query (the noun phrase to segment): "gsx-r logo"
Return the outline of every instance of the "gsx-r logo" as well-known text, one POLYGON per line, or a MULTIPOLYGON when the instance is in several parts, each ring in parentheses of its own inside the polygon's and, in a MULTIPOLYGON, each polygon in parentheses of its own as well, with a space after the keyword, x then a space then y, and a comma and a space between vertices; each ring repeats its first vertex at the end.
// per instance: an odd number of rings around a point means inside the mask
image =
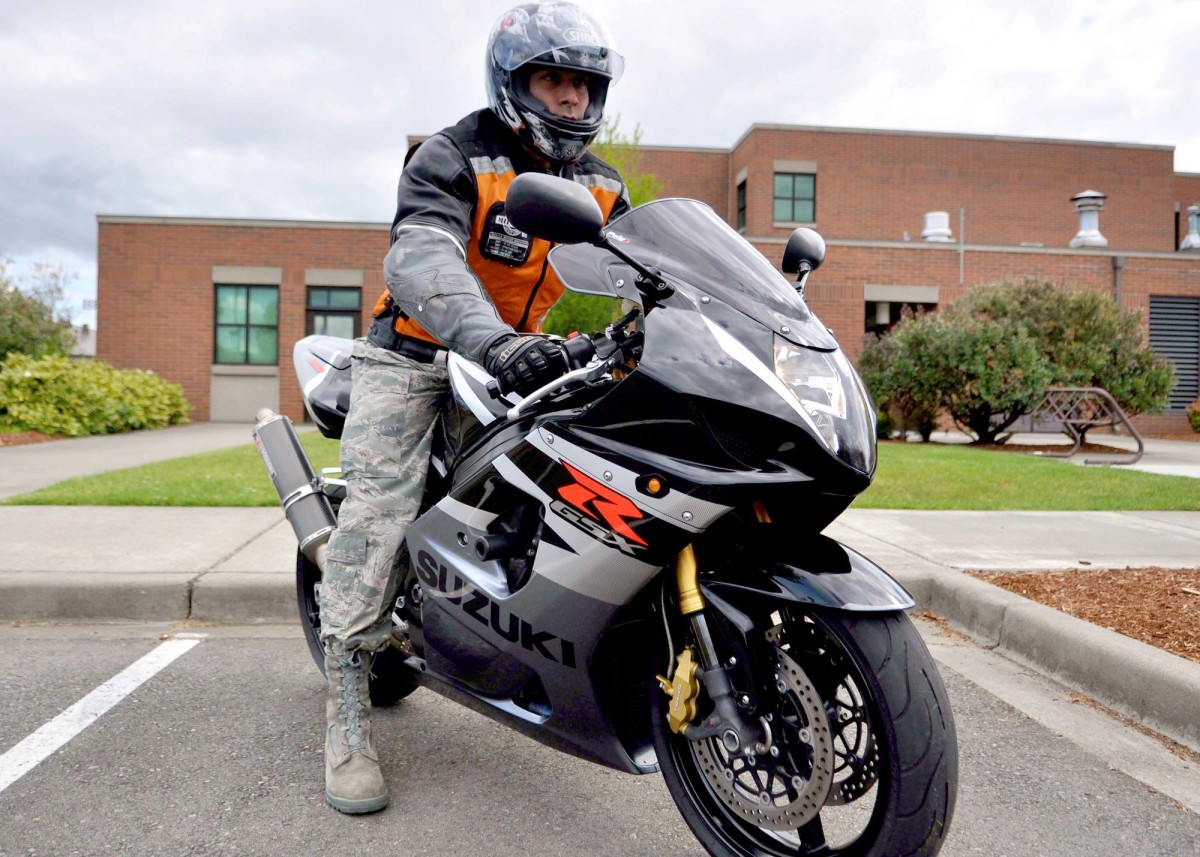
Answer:
POLYGON ((550 509, 595 539, 630 556, 636 557, 649 551, 649 545, 630 527, 630 522, 643 519, 643 514, 630 499, 593 479, 565 461, 560 462, 575 481, 559 488, 558 493, 561 500, 552 500, 550 509))

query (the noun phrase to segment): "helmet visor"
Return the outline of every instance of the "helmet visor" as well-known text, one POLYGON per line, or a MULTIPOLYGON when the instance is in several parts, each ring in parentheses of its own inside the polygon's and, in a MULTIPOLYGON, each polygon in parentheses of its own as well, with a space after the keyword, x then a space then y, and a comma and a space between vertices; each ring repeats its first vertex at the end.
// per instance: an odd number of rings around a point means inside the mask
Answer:
POLYGON ((492 62, 509 73, 530 62, 545 65, 556 65, 602 76, 614 82, 620 78, 624 65, 623 57, 615 48, 613 40, 602 23, 571 3, 544 3, 520 6, 502 16, 493 29, 490 48, 492 62))

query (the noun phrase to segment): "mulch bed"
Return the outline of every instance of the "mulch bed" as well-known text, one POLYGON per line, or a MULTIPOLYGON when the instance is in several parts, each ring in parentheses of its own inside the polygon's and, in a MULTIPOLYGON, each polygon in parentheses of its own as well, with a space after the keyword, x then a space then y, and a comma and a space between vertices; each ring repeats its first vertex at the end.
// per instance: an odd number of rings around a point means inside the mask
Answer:
POLYGON ((967 572, 987 582, 1096 625, 1110 629, 1190 660, 1200 662, 1200 568, 1179 570, 1151 567, 1119 570, 1070 570, 1050 572, 967 572))
POLYGON ((23 431, 25 432, 5 433, 0 433, 0 447, 4 447, 33 444, 63 439, 61 437, 48 435, 34 431, 23 431))

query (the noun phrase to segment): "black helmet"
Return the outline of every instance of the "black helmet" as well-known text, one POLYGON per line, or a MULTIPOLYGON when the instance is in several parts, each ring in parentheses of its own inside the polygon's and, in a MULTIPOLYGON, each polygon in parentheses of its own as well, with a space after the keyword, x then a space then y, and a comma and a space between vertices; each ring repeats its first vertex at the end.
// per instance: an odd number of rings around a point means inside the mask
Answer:
POLYGON ((603 25, 576 5, 564 2, 522 4, 502 16, 493 28, 487 50, 488 95, 491 110, 520 137, 525 144, 558 164, 578 160, 601 127, 608 85, 618 80, 623 70, 624 62, 603 25), (556 116, 528 91, 529 75, 540 66, 585 72, 589 78, 589 102, 583 118, 578 120, 556 116))

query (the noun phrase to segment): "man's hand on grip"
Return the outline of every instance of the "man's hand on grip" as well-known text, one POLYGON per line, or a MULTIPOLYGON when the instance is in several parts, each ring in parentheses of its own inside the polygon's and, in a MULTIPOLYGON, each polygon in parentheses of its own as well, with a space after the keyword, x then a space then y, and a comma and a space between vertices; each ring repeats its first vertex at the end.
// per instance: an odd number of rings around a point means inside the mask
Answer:
POLYGON ((566 352, 560 343, 535 336, 513 336, 492 346, 485 362, 485 368, 497 378, 501 391, 525 396, 568 371, 568 360, 566 352))

